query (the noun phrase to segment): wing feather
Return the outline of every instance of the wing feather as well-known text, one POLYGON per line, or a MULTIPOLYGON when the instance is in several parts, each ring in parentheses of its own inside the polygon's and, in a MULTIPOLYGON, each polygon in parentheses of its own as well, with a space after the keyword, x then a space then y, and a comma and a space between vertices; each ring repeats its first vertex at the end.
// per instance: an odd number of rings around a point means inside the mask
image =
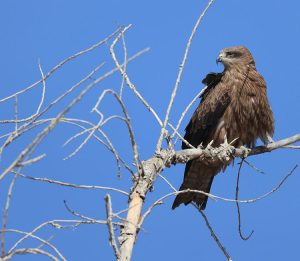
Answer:
MULTIPOLYGON (((202 143, 204 146, 208 144, 212 135, 216 130, 223 115, 226 109, 230 103, 231 99, 226 87, 222 82, 222 73, 215 74, 211 73, 206 76, 206 78, 201 82, 207 84, 207 88, 201 96, 201 101, 198 107, 194 113, 189 123, 186 128, 186 132, 184 138, 186 140, 191 144, 196 147, 202 143)), ((182 149, 189 148, 183 141, 182 145, 182 149)))

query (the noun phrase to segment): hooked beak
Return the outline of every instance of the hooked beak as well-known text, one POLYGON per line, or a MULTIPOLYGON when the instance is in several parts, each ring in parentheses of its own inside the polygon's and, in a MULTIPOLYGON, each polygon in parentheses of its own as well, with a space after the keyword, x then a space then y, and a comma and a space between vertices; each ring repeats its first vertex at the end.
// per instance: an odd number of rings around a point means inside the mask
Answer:
POLYGON ((219 55, 216 60, 216 64, 220 63, 218 62, 223 62, 223 57, 224 57, 222 53, 220 54, 219 55))

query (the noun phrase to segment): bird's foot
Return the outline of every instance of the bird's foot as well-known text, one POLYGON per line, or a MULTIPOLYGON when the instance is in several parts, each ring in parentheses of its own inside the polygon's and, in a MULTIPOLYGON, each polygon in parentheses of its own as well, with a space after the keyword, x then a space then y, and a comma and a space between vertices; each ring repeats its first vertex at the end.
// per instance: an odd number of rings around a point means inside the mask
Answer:
POLYGON ((217 155, 220 161, 221 160, 223 162, 227 162, 231 160, 233 155, 235 151, 234 145, 233 147, 230 142, 229 144, 226 136, 225 134, 224 139, 224 143, 222 143, 218 149, 217 155))
POLYGON ((249 154, 251 151, 252 150, 244 146, 240 146, 239 150, 240 149, 241 149, 243 154, 242 157, 243 159, 247 158, 249 154))

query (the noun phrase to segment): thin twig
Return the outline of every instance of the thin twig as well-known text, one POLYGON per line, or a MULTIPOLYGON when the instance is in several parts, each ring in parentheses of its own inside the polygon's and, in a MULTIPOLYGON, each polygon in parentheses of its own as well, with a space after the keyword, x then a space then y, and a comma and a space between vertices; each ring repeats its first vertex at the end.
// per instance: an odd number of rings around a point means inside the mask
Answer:
POLYGON ((176 134, 178 138, 186 145, 190 148, 194 148, 194 149, 196 148, 185 139, 181 135, 177 130, 176 132, 176 128, 170 123, 168 123, 168 124, 174 132, 173 133, 175 136, 176 134))
MULTIPOLYGON (((107 221, 101 220, 83 220, 77 219, 79 220, 53 220, 47 221, 34 228, 31 232, 28 232, 13 245, 9 251, 9 253, 15 251, 16 248, 25 240, 30 237, 38 231, 45 227, 46 226, 50 225, 55 228, 58 229, 67 228, 61 224, 64 223, 69 224, 73 224, 72 227, 72 228, 77 227, 80 225, 82 225, 87 224, 85 225, 93 224, 97 224, 106 225, 107 223, 107 221)), ((115 222, 113 223, 116 225, 122 225, 121 223, 115 222)))
POLYGON ((46 157, 46 154, 43 154, 41 155, 29 160, 21 162, 16 166, 21 167, 22 167, 33 164, 41 160, 46 157))
MULTIPOLYGON (((53 102, 50 105, 37 115, 35 115, 32 119, 32 116, 31 116, 23 121, 30 120, 32 121, 20 127, 17 133, 13 132, 14 133, 8 134, 10 135, 0 149, 0 155, 5 147, 22 134, 26 131, 27 131, 33 128, 34 127, 27 127, 30 125, 39 117, 49 109, 56 103, 58 102, 80 85, 85 81, 90 78, 92 74, 93 74, 104 65, 104 63, 99 66, 90 74, 86 77, 76 84, 70 89, 58 98, 53 102)), ((115 68, 110 71, 99 78, 92 83, 94 85, 99 82, 116 72, 119 69, 115 68)), ((149 48, 147 48, 137 53, 133 56, 128 59, 127 62, 128 63, 135 59, 141 55, 149 50, 149 48)), ((9 171, 18 162, 14 162, 11 166, 0 175, 0 181, 9 171)), ((2 123, 9 122, 15 122, 15 120, 13 121, 2 121, 2 123)), ((22 120, 18 120, 19 122, 22 120)), ((21 155, 18 156, 22 157, 21 155)), ((20 160, 20 158, 17 159, 20 160)))
POLYGON ((173 191, 177 191, 175 187, 173 186, 169 180, 160 173, 159 176, 159 177, 165 181, 173 191))
MULTIPOLYGON (((87 131, 89 132, 88 135, 80 145, 72 152, 67 156, 63 159, 66 160, 67 160, 76 155, 87 143, 101 125, 101 118, 99 122, 96 126, 89 130, 87 131)), ((70 137, 72 138, 75 136, 70 137)), ((82 131, 81 133, 83 133, 82 131)))
MULTIPOLYGON (((33 120, 31 123, 47 112, 52 107, 63 99, 68 95, 71 93, 81 85, 88 80, 90 80, 93 75, 106 64, 103 62, 92 70, 91 72, 78 82, 75 84, 61 95, 52 102, 42 111, 38 113, 36 113, 28 117, 23 119, 19 119, 17 122, 19 123, 24 122, 31 120, 33 120)), ((0 120, 0 123, 13 123, 16 121, 14 120, 0 120)), ((25 125, 21 127, 24 128, 28 125, 25 125)))
POLYGON ((205 89, 206 91, 206 87, 204 87, 201 91, 197 93, 194 97, 186 107, 184 111, 183 111, 179 120, 174 131, 171 136, 172 139, 176 134, 176 131, 177 133, 179 129, 184 118, 191 107, 199 98, 204 91, 205 89))
MULTIPOLYGON (((45 242, 49 242, 55 237, 53 235, 51 236, 47 239, 46 238, 45 242)), ((41 243, 37 248, 39 249, 43 248, 46 244, 45 243, 41 243)))
POLYGON ((237 177, 236 188, 235 197, 237 210, 238 216, 238 231, 241 239, 245 241, 247 240, 253 235, 254 231, 253 229, 248 236, 244 236, 241 229, 241 216, 239 202, 238 203, 239 183, 240 177, 242 165, 243 165, 244 159, 242 159, 242 160, 239 167, 237 177))
MULTIPOLYGON (((16 174, 15 174, 10 184, 7 194, 6 202, 5 207, 3 214, 2 221, 2 231, 4 231, 6 230, 7 220, 8 212, 9 210, 11 197, 13 189, 14 186, 18 175, 16 174)), ((1 237, 1 249, 2 257, 5 253, 5 232, 2 232, 1 237)))
MULTIPOLYGON (((125 40, 125 36, 123 32, 122 34, 122 36, 123 50, 124 54, 123 69, 126 74, 127 60, 127 49, 125 40)), ((123 74, 122 79, 120 90, 120 94, 119 95, 121 100, 122 100, 123 90, 124 88, 125 78, 123 74)))
POLYGON ((42 83, 43 87, 42 92, 41 100, 37 109, 36 113, 37 115, 40 111, 43 104, 45 98, 46 86, 45 78, 40 62, 38 64, 39 68, 42 78, 42 83))
POLYGON ((38 134, 35 138, 19 155, 16 159, 9 167, 4 170, 0 176, 0 181, 20 163, 24 158, 29 157, 33 152, 37 146, 56 126, 64 116, 65 114, 69 112, 70 109, 82 99, 84 95, 98 83, 108 77, 116 71, 116 68, 100 77, 94 81, 85 88, 65 109, 59 113, 55 119, 42 131, 38 134))
POLYGON ((91 46, 86 49, 79 52, 67 58, 60 62, 55 66, 41 79, 29 86, 20 91, 17 92, 11 95, 0 100, 0 103, 10 99, 17 95, 21 94, 33 88, 37 85, 44 81, 46 81, 51 75, 54 72, 61 67, 66 63, 84 54, 93 50, 102 45, 106 43, 117 34, 120 30, 120 28, 119 28, 103 40, 91 46))
POLYGON ((50 253, 46 251, 42 250, 38 248, 24 248, 20 249, 17 249, 13 251, 12 251, 7 255, 3 256, 1 260, 2 261, 10 260, 13 256, 20 254, 22 255, 27 254, 38 254, 46 256, 50 258, 55 261, 59 261, 59 259, 54 256, 50 253))
MULTIPOLYGON (((107 143, 108 147, 109 147, 111 152, 115 155, 118 171, 118 177, 122 176, 121 175, 121 173, 120 160, 121 158, 118 153, 113 144, 106 134, 105 133, 105 132, 100 129, 98 129, 99 133, 103 136, 107 143)), ((131 173, 134 177, 134 173, 132 172, 131 173)))
POLYGON ((181 78, 187 59, 192 42, 198 28, 201 22, 207 11, 211 5, 214 1, 215 0, 210 0, 206 6, 204 10, 199 17, 192 31, 188 41, 186 47, 182 62, 181 63, 179 67, 179 70, 175 85, 171 95, 170 101, 166 112, 164 121, 162 126, 160 135, 157 143, 156 150, 157 152, 161 150, 162 142, 166 131, 166 127, 168 122, 170 113, 175 99, 181 78))
MULTIPOLYGON (((261 196, 254 199, 246 200, 230 199, 217 196, 201 191, 195 190, 191 190, 189 189, 181 191, 176 191, 165 195, 154 202, 148 209, 142 217, 139 223, 139 227, 141 226, 145 219, 150 213, 155 206, 160 204, 164 201, 163 200, 173 195, 178 195, 178 194, 191 192, 200 193, 205 195, 213 199, 217 199, 226 201, 230 202, 249 203, 253 203, 266 197, 275 192, 286 180, 293 173, 297 166, 295 166, 289 174, 284 177, 276 187, 275 187, 269 192, 261 196)), ((226 250, 222 245, 211 227, 207 218, 203 212, 196 206, 195 206, 199 211, 204 219, 206 223, 206 224, 210 231, 212 236, 228 260, 231 260, 230 256, 226 250)))
POLYGON ((119 259, 120 255, 119 249, 117 245, 117 243, 115 237, 114 231, 112 223, 112 219, 113 215, 112 208, 111 198, 109 194, 108 193, 105 197, 106 208, 107 222, 108 229, 109 233, 109 241, 114 251, 116 258, 119 259))
POLYGON ((171 192, 161 197, 153 203, 150 207, 152 207, 153 204, 157 204, 157 202, 160 202, 172 196, 175 196, 179 194, 186 193, 197 193, 202 194, 216 201, 221 200, 226 202, 230 202, 249 203, 254 203, 261 200, 265 198, 279 189, 284 182, 291 176, 297 167, 297 164, 277 185, 270 191, 260 196, 253 199, 238 200, 229 198, 222 197, 209 193, 200 190, 186 189, 184 190, 171 192))
MULTIPOLYGON (((39 108, 36 113, 27 118, 19 120, 16 121, 16 125, 19 122, 25 122, 30 120, 31 121, 23 125, 17 130, 11 133, 8 138, 1 147, 0 150, 0 155, 1 155, 5 147, 6 147, 23 134, 27 131, 28 131, 35 127, 36 120, 48 111, 53 106, 64 98, 87 80, 95 73, 105 64, 103 62, 102 64, 98 66, 90 73, 84 78, 74 85, 64 93, 52 102, 41 112, 39 112, 39 108)), ((0 121, 2 123, 9 123, 14 121, 0 121)), ((43 95, 41 100, 40 104, 42 104, 43 99, 43 95)))
MULTIPOLYGON (((120 167, 120 163, 118 162, 121 162, 124 166, 131 174, 131 175, 135 175, 133 171, 125 161, 117 152, 114 147, 113 147, 111 142, 105 134, 105 133, 98 129, 97 131, 103 136, 107 143, 106 143, 101 139, 94 133, 93 136, 96 140, 106 147, 110 152, 112 152, 116 159, 117 163, 118 170, 118 174, 119 176, 120 167)), ((79 136, 87 131, 91 130, 96 126, 90 122, 78 119, 64 118, 60 121, 64 122, 77 126, 84 130, 81 132, 76 134, 66 141, 65 144, 69 143, 70 141, 78 136, 79 136), (90 126, 92 127, 89 129, 86 128, 78 123, 78 122, 86 124, 90 126)))
POLYGON ((124 114, 125 118, 126 118, 125 122, 127 126, 129 133, 131 143, 133 151, 135 164, 138 170, 143 167, 142 166, 139 156, 138 148, 133 131, 131 121, 126 108, 123 102, 119 96, 114 90, 108 89, 106 90, 104 90, 98 99, 98 100, 92 111, 98 111, 98 108, 101 102, 107 93, 109 93, 113 95, 116 99, 120 105, 124 114))
POLYGON ((82 218, 82 219, 92 221, 96 219, 93 219, 84 215, 80 214, 76 212, 68 206, 67 201, 65 200, 63 201, 65 208, 66 208, 68 212, 77 217, 82 218))
POLYGON ((124 77, 125 79, 127 84, 134 93, 138 98, 144 105, 153 115, 161 127, 162 125, 162 121, 154 110, 144 98, 138 91, 134 85, 130 80, 127 74, 119 63, 117 59, 114 51, 114 47, 119 40, 122 36, 131 26, 131 24, 123 29, 122 30, 120 34, 115 39, 110 47, 110 51, 112 58, 115 63, 116 66, 120 72, 123 78, 124 77))
POLYGON ((150 214, 154 207, 159 206, 157 205, 162 205, 163 203, 163 201, 157 201, 151 205, 147 210, 140 219, 138 226, 140 228, 144 222, 144 221, 149 214, 150 214))
POLYGON ((193 204, 194 206, 199 212, 202 216, 211 234, 211 235, 216 243, 223 253, 227 259, 228 261, 232 261, 232 259, 229 254, 225 248, 221 243, 214 231, 209 222, 207 217, 201 209, 195 204, 193 204))
MULTIPOLYGON (((42 243, 44 245, 46 245, 52 249, 62 260, 66 261, 66 259, 56 247, 47 240, 42 239, 42 238, 32 234, 30 234, 27 232, 22 231, 14 229, 8 229, 4 231, 0 231, 3 233, 4 232, 11 232, 20 234, 24 235, 29 235, 29 236, 30 237, 36 239, 42 243)), ((12 252, 8 252, 7 255, 8 255, 12 252)), ((42 247, 38 247, 39 249, 42 247)))
MULTIPOLYGON (((1 147, 0 150, 0 154, 2 153, 3 149, 13 142, 13 141, 19 137, 24 133, 29 130, 33 128, 35 123, 37 119, 47 112, 53 106, 64 98, 73 91, 79 86, 87 80, 95 73, 105 64, 103 63, 97 67, 90 73, 84 78, 74 85, 64 93, 52 102, 41 112, 37 111, 38 112, 34 114, 27 118, 19 120, 16 122, 21 122, 30 120, 31 121, 23 125, 16 131, 12 133, 1 147)), ((6 121, 2 121, 3 124, 6 121)), ((41 103, 39 104, 42 104, 42 100, 41 103)), ((8 123, 10 122, 9 120, 8 123)))
MULTIPOLYGON (((253 203, 267 197, 271 194, 278 190, 281 186, 294 172, 298 166, 299 165, 295 165, 295 166, 279 183, 279 184, 270 191, 255 199, 251 200, 247 202, 244 202, 247 203, 253 203)), ((244 203, 243 201, 241 201, 239 200, 238 202, 244 203)))
POLYGON ((15 119, 13 120, 17 121, 15 123, 15 131, 17 134, 18 130, 18 97, 19 96, 15 95, 15 105, 14 103, 15 111, 15 119))
POLYGON ((258 168, 254 165, 245 159, 242 161, 244 162, 253 169, 257 172, 261 174, 266 174, 264 171, 258 168))
POLYGON ((122 190, 111 187, 100 186, 92 185, 81 185, 70 183, 50 179, 46 178, 42 178, 29 176, 19 173, 17 173, 13 171, 13 173, 16 173, 18 177, 19 176, 23 178, 30 179, 30 180, 46 182, 47 183, 59 185, 69 187, 81 189, 95 189, 112 191, 116 192, 129 196, 129 193, 126 192, 122 190))

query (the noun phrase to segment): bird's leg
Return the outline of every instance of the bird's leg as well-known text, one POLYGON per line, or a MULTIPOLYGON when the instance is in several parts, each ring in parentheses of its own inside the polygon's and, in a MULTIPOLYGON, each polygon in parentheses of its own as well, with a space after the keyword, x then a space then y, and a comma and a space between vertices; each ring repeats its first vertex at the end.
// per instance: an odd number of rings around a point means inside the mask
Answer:
MULTIPOLYGON (((272 137, 271 137, 269 133, 266 134, 269 144, 270 143, 274 143, 275 142, 272 137)), ((266 143, 265 145, 267 145, 266 143)))

